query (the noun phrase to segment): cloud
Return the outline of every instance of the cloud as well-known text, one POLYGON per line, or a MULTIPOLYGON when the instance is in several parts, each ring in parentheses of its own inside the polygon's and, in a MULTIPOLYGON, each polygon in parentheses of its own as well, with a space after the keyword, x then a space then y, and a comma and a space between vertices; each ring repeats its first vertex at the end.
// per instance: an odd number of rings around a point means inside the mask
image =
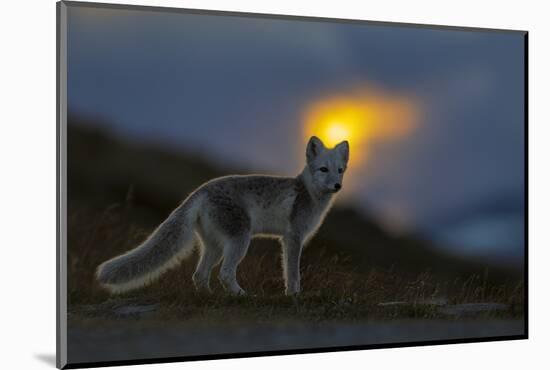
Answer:
POLYGON ((186 15, 156 12, 111 11, 89 12, 74 7, 69 15, 69 108, 108 118, 112 130, 135 139, 159 142, 163 145, 194 150, 223 163, 287 175, 294 174, 303 164, 303 112, 313 102, 361 87, 365 82, 391 92, 416 97, 422 104, 422 120, 411 133, 388 141, 374 141, 369 144, 369 160, 354 169, 354 177, 361 180, 352 195, 369 211, 373 211, 389 223, 421 230, 441 218, 465 207, 475 207, 479 200, 503 193, 523 193, 523 47, 521 35, 318 22, 307 22, 231 17, 186 15))

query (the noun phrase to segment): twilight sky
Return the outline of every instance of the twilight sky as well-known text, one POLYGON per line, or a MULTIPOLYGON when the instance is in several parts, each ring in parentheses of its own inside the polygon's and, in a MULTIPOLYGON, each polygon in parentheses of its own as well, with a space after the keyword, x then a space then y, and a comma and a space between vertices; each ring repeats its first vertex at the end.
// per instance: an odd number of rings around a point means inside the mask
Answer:
MULTIPOLYGON (((404 134, 358 142, 350 151, 364 157, 352 166, 346 179, 343 201, 352 201, 394 230, 415 230, 460 252, 502 258, 521 257, 523 248, 524 137, 523 88, 523 34, 510 32, 476 32, 375 25, 204 15, 128 10, 102 9, 70 6, 69 10, 68 55, 68 98, 70 111, 104 118, 109 130, 136 140, 153 141, 177 150, 196 151, 216 162, 272 174, 293 175, 304 165, 305 113, 309 107, 337 96, 347 99, 360 91, 373 91, 385 101, 398 97, 414 105, 419 113, 412 128, 404 134)), ((390 125, 396 122, 371 122, 368 129, 390 125)), ((354 98, 354 104, 360 106, 369 102, 354 98)))

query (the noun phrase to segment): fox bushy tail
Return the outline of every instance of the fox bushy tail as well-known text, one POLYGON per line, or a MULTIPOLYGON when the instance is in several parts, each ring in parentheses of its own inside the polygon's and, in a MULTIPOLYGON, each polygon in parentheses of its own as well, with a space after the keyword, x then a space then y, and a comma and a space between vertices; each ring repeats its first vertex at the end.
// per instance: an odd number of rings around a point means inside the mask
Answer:
POLYGON ((103 263, 97 268, 96 277, 100 284, 112 293, 120 293, 139 288, 154 280, 170 268, 174 267, 183 259, 189 256, 193 250, 194 236, 194 228, 202 198, 201 194, 193 193, 177 207, 161 225, 142 243, 134 249, 122 255, 113 258, 103 263))

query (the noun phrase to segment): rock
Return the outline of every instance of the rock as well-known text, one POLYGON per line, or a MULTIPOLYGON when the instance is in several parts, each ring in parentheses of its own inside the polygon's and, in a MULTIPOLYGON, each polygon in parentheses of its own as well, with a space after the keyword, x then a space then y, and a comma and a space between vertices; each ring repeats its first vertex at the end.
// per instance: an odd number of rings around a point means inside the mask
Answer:
POLYGON ((87 317, 128 318, 137 318, 154 313, 159 309, 159 305, 155 303, 141 302, 134 300, 117 300, 113 299, 97 304, 83 305, 72 309, 68 314, 73 315, 82 315, 87 317))
POLYGON ((412 308, 420 306, 431 306, 435 308, 439 314, 450 316, 473 316, 478 314, 489 313, 497 311, 504 311, 508 309, 509 305, 498 303, 472 303, 449 305, 446 299, 442 298, 435 299, 432 299, 414 302, 398 301, 383 302, 376 304, 380 307, 395 308, 412 308))
POLYGON ((412 307, 416 305, 437 306, 443 306, 447 304, 447 300, 444 298, 432 298, 434 299, 430 299, 413 302, 399 301, 382 302, 377 304, 378 306, 383 307, 390 307, 403 306, 412 307))
POLYGON ((378 306, 383 307, 403 306, 411 306, 412 304, 408 302, 402 301, 394 301, 390 302, 384 302, 378 303, 378 306))
POLYGON ((508 309, 508 305, 504 304, 496 303, 469 303, 465 304, 449 305, 439 308, 439 312, 446 315, 461 316, 467 315, 471 315, 488 312, 498 311, 502 311, 508 309))
POLYGON ((121 306, 114 309, 113 312, 116 316, 141 316, 144 314, 149 313, 154 311, 158 308, 156 304, 150 304, 146 305, 139 305, 121 306))

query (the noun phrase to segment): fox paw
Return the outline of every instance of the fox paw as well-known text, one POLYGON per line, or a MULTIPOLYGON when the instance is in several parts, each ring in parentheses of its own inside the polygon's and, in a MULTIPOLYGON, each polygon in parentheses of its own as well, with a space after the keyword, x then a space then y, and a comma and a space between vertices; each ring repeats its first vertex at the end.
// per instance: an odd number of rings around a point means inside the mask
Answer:
POLYGON ((290 288, 286 288, 285 293, 286 296, 298 296, 300 293, 300 289, 295 287, 292 288, 288 287, 290 288))
POLYGON ((246 296, 247 294, 243 289, 239 287, 238 289, 231 292, 232 295, 237 296, 246 296))

